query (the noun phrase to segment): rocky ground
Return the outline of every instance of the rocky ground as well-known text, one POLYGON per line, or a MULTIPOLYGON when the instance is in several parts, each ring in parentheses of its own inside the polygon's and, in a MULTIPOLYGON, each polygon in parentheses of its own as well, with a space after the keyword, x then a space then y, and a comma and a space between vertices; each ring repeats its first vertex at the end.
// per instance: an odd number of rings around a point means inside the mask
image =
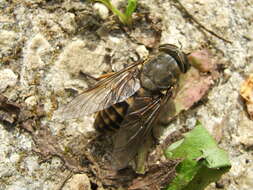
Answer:
MULTIPOLYGON (((210 49, 213 55, 213 59, 218 63, 221 75, 199 105, 179 116, 176 120, 172 122, 171 127, 177 128, 183 126, 192 127, 199 119, 218 141, 221 147, 229 153, 232 165, 231 170, 218 183, 209 185, 208 190, 220 189, 233 190, 248 190, 253 188, 253 157, 252 153, 253 141, 253 121, 249 120, 242 100, 239 94, 241 84, 253 70, 252 64, 253 60, 253 0, 240 1, 230 0, 184 0, 180 1, 189 12, 201 23, 206 27, 231 42, 226 42, 200 29, 196 23, 189 19, 179 6, 171 0, 139 0, 137 12, 141 13, 139 19, 136 14, 138 26, 134 27, 132 31, 123 30, 109 11, 98 3, 94 5, 85 1, 71 0, 57 0, 53 1, 45 0, 0 0, 0 94, 8 98, 7 102, 1 104, 1 120, 5 121, 0 124, 0 189, 12 190, 53 189, 96 189, 95 181, 87 176, 84 168, 78 168, 74 160, 70 157, 60 158, 70 152, 75 155, 81 152, 87 143, 87 139, 95 133, 92 124, 94 119, 91 115, 79 120, 61 121, 55 119, 53 115, 60 105, 68 102, 75 95, 88 86, 82 73, 88 73, 94 76, 98 76, 108 71, 121 69, 124 65, 146 57, 151 49, 158 44, 170 43, 181 47, 184 52, 191 52, 204 47, 210 49), (18 109, 7 116, 3 114, 4 106, 18 109), (58 138, 49 139, 47 135, 49 131, 58 138), (69 180, 70 170, 75 171, 75 175, 69 180), (55 142, 61 142, 56 147, 55 142), (20 119, 15 121, 18 114, 20 119)), ((122 2, 116 0, 112 2, 122 7, 122 2)))

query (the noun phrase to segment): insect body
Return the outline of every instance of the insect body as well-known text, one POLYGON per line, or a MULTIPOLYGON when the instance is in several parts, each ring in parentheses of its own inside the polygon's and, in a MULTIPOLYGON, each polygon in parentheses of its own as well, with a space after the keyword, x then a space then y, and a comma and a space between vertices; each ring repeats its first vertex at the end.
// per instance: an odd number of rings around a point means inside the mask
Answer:
POLYGON ((132 101, 131 98, 131 97, 126 100, 113 105, 106 109, 102 110, 97 113, 96 119, 94 125, 97 130, 101 132, 103 132, 106 130, 115 131, 119 129, 122 122, 132 101))
POLYGON ((73 99, 70 103, 65 106, 62 111, 63 117, 67 118, 79 117, 96 112, 98 112, 95 124, 99 129, 114 129, 119 128, 115 133, 113 140, 114 145, 113 150, 114 168, 119 169, 126 167, 128 163, 136 154, 140 146, 148 135, 150 134, 163 105, 167 102, 176 86, 181 74, 187 72, 189 65, 186 55, 173 45, 166 44, 159 47, 159 52, 142 62, 135 63, 120 71, 115 73, 100 81, 92 87, 73 99))

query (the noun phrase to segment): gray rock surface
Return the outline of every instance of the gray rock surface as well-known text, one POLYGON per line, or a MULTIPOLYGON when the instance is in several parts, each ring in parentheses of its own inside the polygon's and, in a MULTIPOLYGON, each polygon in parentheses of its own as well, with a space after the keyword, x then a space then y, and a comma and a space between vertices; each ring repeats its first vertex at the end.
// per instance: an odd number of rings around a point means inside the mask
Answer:
MULTIPOLYGON (((56 120, 52 120, 51 116, 57 108, 55 100, 61 105, 71 100, 67 92, 70 88, 74 94, 83 90, 88 85, 80 75, 80 71, 96 76, 109 71, 111 66, 114 70, 118 70, 138 57, 146 57, 148 50, 144 47, 128 39, 124 33, 112 33, 106 34, 106 21, 111 19, 105 9, 98 6, 91 8, 90 4, 76 0, 51 1, 41 0, 26 1, 18 0, 14 1, 0 0, 0 92, 11 100, 19 102, 25 102, 30 109, 42 102, 47 115, 41 122, 49 127, 52 133, 59 136, 63 133, 68 137, 62 140, 63 147, 74 139, 89 132, 94 132, 92 125, 94 118, 91 116, 63 123, 56 120), (101 23, 99 16, 104 19, 101 23), (100 24, 105 22, 105 26, 100 24), (109 56, 109 61, 105 58, 109 56), (94 10, 98 11, 97 15, 94 10)), ((240 85, 253 69, 252 65, 253 61, 253 0, 236 1, 232 0, 184 0, 180 1, 197 20, 213 31, 232 42, 231 45, 205 32, 199 30, 195 23, 189 22, 174 5, 172 1, 156 0, 141 0, 137 2, 144 7, 148 7, 151 15, 161 18, 162 31, 161 36, 161 43, 171 43, 179 46, 187 53, 203 47, 209 47, 218 63, 226 69, 205 98, 207 100, 204 104, 184 113, 171 124, 170 130, 185 125, 193 126, 197 119, 201 121, 220 143, 221 147, 228 151, 232 165, 230 172, 223 176, 218 185, 227 190, 246 190, 253 189, 253 161, 252 150, 253 122, 248 118, 239 95, 240 85)), ((0 123, 0 189, 14 190, 57 189, 69 175, 68 170, 62 170, 64 163, 57 156, 42 162, 39 154, 31 150, 35 145, 31 136, 16 126, 10 131, 0 123)), ((90 183, 85 174, 82 175, 88 183, 82 185, 90 188, 90 183)), ((217 185, 211 184, 207 190, 217 190, 217 185)), ((64 189, 73 189, 77 182, 68 183, 71 187, 64 189)), ((76 177, 83 182, 82 178, 76 177)))
POLYGON ((68 181, 64 187, 61 189, 66 190, 75 190, 80 189, 87 190, 91 190, 89 179, 87 175, 85 174, 77 174, 73 176, 72 177, 72 178, 68 180, 68 181))
POLYGON ((6 88, 15 86, 15 85, 17 81, 18 76, 10 69, 2 69, 4 70, 0 70, 0 92, 5 91, 6 89, 6 88))

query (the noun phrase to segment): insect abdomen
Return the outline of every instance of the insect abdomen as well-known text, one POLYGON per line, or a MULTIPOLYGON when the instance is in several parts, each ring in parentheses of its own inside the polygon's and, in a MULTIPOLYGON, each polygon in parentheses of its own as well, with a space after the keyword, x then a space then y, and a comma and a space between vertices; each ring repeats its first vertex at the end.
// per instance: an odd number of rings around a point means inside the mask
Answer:
POLYGON ((103 132, 106 130, 113 131, 117 130, 120 126, 120 125, 123 120, 125 115, 126 115, 129 105, 126 101, 115 104, 104 110, 99 111, 97 114, 94 125, 97 130, 103 132))

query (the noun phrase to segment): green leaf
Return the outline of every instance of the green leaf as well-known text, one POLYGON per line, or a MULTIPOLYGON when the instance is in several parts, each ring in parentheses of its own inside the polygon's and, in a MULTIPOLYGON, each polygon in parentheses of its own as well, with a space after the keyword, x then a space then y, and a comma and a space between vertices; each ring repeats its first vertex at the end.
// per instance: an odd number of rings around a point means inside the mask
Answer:
POLYGON ((227 153, 224 150, 216 148, 212 148, 214 149, 209 149, 203 150, 203 156, 206 160, 206 166, 209 168, 215 168, 230 167, 230 165, 227 153))
POLYGON ((128 0, 128 4, 125 12, 126 17, 129 23, 133 22, 132 21, 132 15, 136 8, 137 4, 137 0, 128 0))
POLYGON ((193 179, 190 182, 190 183, 185 186, 182 190, 203 190, 211 183, 219 180, 221 176, 225 173, 229 171, 230 167, 226 167, 213 169, 209 168, 204 165, 201 165, 193 179))
POLYGON ((125 15, 120 11, 112 4, 111 4, 110 0, 92 0, 95 2, 99 2, 103 4, 116 15, 117 15, 122 23, 125 24, 126 20, 127 20, 125 15))
POLYGON ((177 175, 175 178, 170 184, 166 190, 203 190, 206 186, 212 182, 216 181, 226 172, 230 169, 231 165, 229 161, 227 153, 223 150, 217 147, 217 145, 215 141, 205 128, 199 123, 193 130, 185 134, 185 138, 171 145, 166 149, 165 154, 167 158, 172 158, 176 159, 180 158, 184 160, 176 167, 177 175))
POLYGON ((117 15, 119 19, 123 24, 127 25, 131 25, 132 23, 132 14, 135 10, 137 5, 137 0, 128 0, 128 3, 125 13, 123 13, 119 10, 112 4, 111 4, 110 0, 93 0, 91 1, 98 2, 99 2, 103 4, 109 9, 116 15, 117 15))

